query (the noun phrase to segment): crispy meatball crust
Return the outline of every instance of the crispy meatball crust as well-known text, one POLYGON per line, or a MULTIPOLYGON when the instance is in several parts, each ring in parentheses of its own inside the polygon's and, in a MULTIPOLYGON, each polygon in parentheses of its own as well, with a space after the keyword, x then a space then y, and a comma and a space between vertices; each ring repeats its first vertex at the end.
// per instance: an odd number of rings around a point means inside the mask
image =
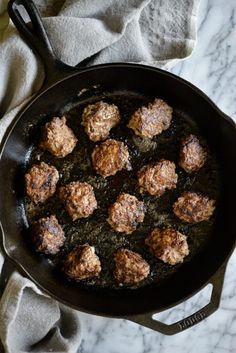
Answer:
POLYGON ((215 209, 215 200, 212 200, 198 192, 183 192, 174 204, 173 209, 175 215, 183 221, 190 223, 195 223, 200 222, 205 220, 209 220, 215 209))
POLYGON ((61 158, 65 157, 67 155, 72 152, 76 145, 77 139, 74 134, 72 130, 66 125, 66 117, 58 118, 60 117, 54 117, 50 122, 46 123, 43 129, 42 141, 39 147, 46 150, 56 157, 61 158))
POLYGON ((149 248, 154 255, 156 257, 166 263, 173 265, 183 262, 184 257, 188 255, 189 251, 187 241, 187 239, 185 235, 172 228, 161 229, 156 227, 146 239, 145 243, 149 248))
POLYGON ((141 192, 145 191, 151 194, 151 195, 160 196, 164 193, 166 189, 172 189, 176 188, 176 185, 178 180, 178 176, 175 172, 175 163, 168 160, 163 159, 158 162, 149 164, 142 167, 138 174, 138 181, 140 188, 141 192))
POLYGON ((95 253, 95 248, 86 244, 84 245, 79 245, 74 248, 67 256, 64 262, 63 270, 67 276, 73 279, 78 280, 83 280, 91 278, 96 277, 100 274, 101 270, 101 264, 99 258, 95 253))
POLYGON ((29 171, 25 175, 25 189, 27 194, 33 202, 38 203, 42 203, 44 202, 55 193, 56 189, 56 185, 59 179, 59 174, 57 170, 54 166, 50 166, 42 161, 40 164, 33 165, 29 171))
POLYGON ((96 102, 98 103, 88 105, 84 110, 82 116, 82 124, 85 128, 85 131, 88 136, 90 140, 95 142, 104 140, 108 138, 110 130, 118 124, 120 120, 120 115, 119 110, 117 106, 113 104, 109 104, 102 101, 96 102))
POLYGON ((131 194, 122 193, 117 199, 115 203, 108 209, 109 217, 107 220, 111 227, 118 232, 123 232, 127 234, 130 234, 135 231, 138 223, 142 223, 144 219, 145 213, 145 209, 144 202, 140 201, 134 196, 130 195, 131 194))
POLYGON ((65 240, 64 232, 56 217, 53 214, 49 217, 42 218, 32 223, 31 229, 32 239, 36 249, 36 251, 41 252, 47 254, 54 254, 58 253, 60 249, 63 245, 65 240))
POLYGON ((114 258, 115 262, 114 277, 116 281, 119 285, 124 285, 122 284, 130 285, 138 283, 145 279, 149 275, 150 271, 150 267, 148 263, 142 258, 140 254, 134 252, 124 248, 121 248, 115 253, 114 258))
POLYGON ((205 163, 207 159, 207 153, 206 149, 201 146, 199 141, 197 137, 191 134, 185 138, 184 137, 181 141, 181 146, 180 150, 179 165, 188 173, 190 173, 195 172, 202 168, 205 163))
POLYGON ((92 214, 97 207, 97 202, 94 194, 93 187, 89 184, 85 182, 73 182, 61 187, 59 190, 59 195, 60 199, 64 202, 66 210, 71 217, 73 221, 74 221, 80 218, 86 218, 92 214))
POLYGON ((128 127, 132 129, 135 133, 137 135, 143 138, 151 138, 159 134, 163 131, 169 128, 172 118, 172 114, 173 110, 167 103, 160 99, 156 98, 153 103, 149 103, 147 107, 143 106, 133 113, 129 122, 128 127))
POLYGON ((122 142, 111 139, 108 139, 100 145, 96 146, 92 153, 92 159, 93 165, 97 173, 104 177, 104 178, 110 176, 115 175, 119 171, 123 169, 131 170, 131 165, 129 159, 129 154, 128 147, 122 142))

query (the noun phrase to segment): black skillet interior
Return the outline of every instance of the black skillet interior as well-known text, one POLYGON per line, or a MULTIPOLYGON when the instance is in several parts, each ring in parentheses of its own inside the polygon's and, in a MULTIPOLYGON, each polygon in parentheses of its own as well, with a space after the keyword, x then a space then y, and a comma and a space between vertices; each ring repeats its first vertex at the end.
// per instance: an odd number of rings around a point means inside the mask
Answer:
MULTIPOLYGON (((123 64, 110 64, 84 70, 60 82, 35 99, 12 128, 9 137, 5 139, 0 164, 0 177, 1 193, 0 197, 2 226, 4 235, 4 244, 6 252, 13 258, 38 285, 52 295, 75 308, 93 313, 112 316, 119 316, 142 313, 156 310, 157 312, 172 305, 190 295, 208 281, 233 250, 235 241, 235 230, 234 209, 235 191, 234 182, 236 175, 236 135, 234 123, 220 112, 202 93, 186 82, 170 74, 163 71, 142 66, 123 64), (85 88, 89 88, 99 85, 104 92, 135 92, 139 95, 147 97, 160 96, 178 111, 190 117, 197 123, 201 134, 207 141, 212 152, 216 154, 221 166, 222 176, 222 190, 216 219, 213 234, 203 250, 190 261, 184 264, 176 273, 162 281, 160 285, 149 285, 136 289, 116 290, 112 288, 86 288, 71 282, 66 281, 57 269, 43 257, 36 256, 29 245, 28 236, 25 225, 27 223, 23 206, 22 181, 22 173, 32 149, 32 136, 28 133, 32 126, 32 118, 37 123, 46 116, 55 115, 85 88)), ((91 94, 95 91, 91 89, 91 94)))
MULTIPOLYGON (((30 224, 41 217, 49 216, 54 213, 65 231, 66 240, 64 245, 56 256, 51 256, 50 259, 60 271, 65 256, 75 245, 87 243, 94 246, 102 264, 102 270, 99 276, 82 282, 81 285, 119 288, 114 280, 113 273, 114 262, 113 257, 117 249, 124 247, 139 253, 147 260, 151 267, 150 275, 142 282, 132 288, 154 283, 158 284, 178 270, 181 265, 171 266, 155 258, 145 245, 145 239, 154 227, 164 227, 171 226, 188 236, 189 255, 184 261, 190 261, 205 246, 212 234, 214 227, 215 215, 208 221, 195 224, 188 224, 179 220, 173 213, 172 205, 183 191, 191 190, 201 192, 216 201, 217 208, 220 191, 220 172, 216 157, 212 153, 208 153, 208 160, 204 167, 197 173, 188 174, 178 166, 180 139, 190 133, 199 134, 196 124, 188 117, 180 111, 174 110, 171 126, 166 131, 152 139, 143 139, 135 135, 127 126, 131 114, 139 107, 147 104, 155 98, 141 95, 136 92, 125 91, 117 92, 104 92, 101 88, 96 86, 91 90, 82 90, 81 94, 59 112, 54 113, 59 116, 66 115, 67 123, 72 129, 78 138, 78 142, 73 152, 64 158, 56 158, 49 153, 39 148, 42 127, 51 117, 46 114, 39 119, 38 116, 32 117, 31 124, 26 132, 32 138, 32 152, 22 171, 23 176, 32 165, 43 161, 56 167, 60 175, 59 187, 73 181, 79 181, 88 182, 93 186, 98 204, 98 208, 91 217, 72 221, 59 198, 57 192, 46 202, 42 204, 36 204, 25 195, 25 202, 26 218, 30 224), (121 116, 121 121, 110 133, 110 137, 123 142, 128 146, 129 150, 132 171, 122 171, 111 177, 104 178, 95 173, 91 160, 91 154, 96 144, 90 141, 81 124, 81 118, 84 107, 99 100, 118 105, 121 116), (137 182, 137 172, 146 164, 158 161, 162 158, 176 162, 178 177, 177 189, 167 191, 160 197, 154 197, 146 193, 140 193, 137 182), (121 192, 131 193, 144 202, 146 209, 144 220, 131 235, 115 232, 107 222, 108 209, 115 201, 121 192)), ((21 186, 25 185, 22 178, 21 186)), ((20 187, 20 192, 25 190, 20 187)))

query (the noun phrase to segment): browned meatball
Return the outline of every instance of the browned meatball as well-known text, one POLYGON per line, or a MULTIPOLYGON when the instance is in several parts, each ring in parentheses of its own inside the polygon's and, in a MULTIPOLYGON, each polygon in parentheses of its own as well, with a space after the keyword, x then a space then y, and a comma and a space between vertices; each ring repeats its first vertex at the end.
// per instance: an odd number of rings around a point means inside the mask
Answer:
POLYGON ((161 229, 156 227, 146 239, 144 243, 149 246, 150 250, 154 255, 156 257, 164 262, 169 264, 174 265, 178 263, 182 263, 185 256, 189 254, 188 244, 185 235, 172 228, 161 229))
POLYGON ((57 219, 53 214, 49 217, 42 218, 32 223, 31 232, 32 230, 32 239, 36 249, 36 251, 41 252, 47 254, 56 254, 60 249, 63 245, 65 240, 64 232, 57 219))
POLYGON ((101 271, 101 264, 99 258, 95 253, 95 248, 86 244, 84 245, 80 245, 75 247, 67 256, 64 262, 63 269, 67 276, 73 279, 78 280, 82 280, 98 276, 101 271))
POLYGON ((82 116, 82 124, 85 128, 85 131, 88 136, 90 140, 95 142, 105 140, 109 135, 110 130, 118 124, 120 120, 120 114, 117 106, 113 104, 109 104, 102 101, 92 104, 88 105, 84 110, 82 116))
POLYGON ((40 145, 41 148, 47 150, 55 156, 60 158, 64 157, 73 151, 74 147, 76 146, 77 140, 73 132, 66 124, 66 117, 58 118, 60 117, 55 117, 43 127, 43 132, 42 141, 40 145))
POLYGON ((148 263, 142 258, 140 254, 134 252, 124 248, 120 248, 114 255, 115 264, 114 277, 119 285, 126 284, 130 284, 130 285, 138 283, 145 279, 149 275, 150 267, 148 263))
POLYGON ((147 107, 143 106, 133 113, 129 122, 128 127, 134 130, 135 134, 143 138, 151 138, 159 134, 163 131, 169 128, 172 118, 172 114, 173 110, 167 103, 160 99, 156 98, 153 103, 149 103, 147 107))
POLYGON ((166 189, 172 189, 176 188, 177 181, 179 176, 175 173, 175 163, 168 160, 163 159, 158 162, 149 164, 142 167, 138 174, 138 181, 140 188, 141 192, 145 191, 150 193, 152 195, 160 196, 164 193, 166 189))
POLYGON ((105 140, 105 142, 98 146, 96 146, 92 153, 92 159, 93 165, 97 173, 104 177, 109 177, 107 176, 115 175, 119 171, 123 169, 131 170, 131 165, 129 159, 129 154, 127 146, 122 142, 111 139, 105 140))
POLYGON ((201 167, 202 168, 205 163, 207 159, 207 153, 206 149, 201 146, 199 141, 197 137, 194 135, 190 134, 190 135, 183 139, 181 141, 180 157, 179 164, 185 171, 189 173, 198 171, 201 167))
POLYGON ((57 170, 54 166, 50 166, 42 161, 40 164, 34 165, 31 168, 25 176, 25 187, 27 195, 36 203, 40 203, 44 202, 55 193, 56 189, 56 185, 59 179, 59 174, 57 170))
POLYGON ((209 220, 215 209, 215 200, 212 200, 205 196, 200 193, 194 192, 185 192, 181 194, 181 195, 173 205, 173 210, 176 216, 185 222, 194 223, 200 222, 205 220, 209 220))
POLYGON ((115 203, 108 209, 109 217, 107 220, 110 225, 114 229, 118 232, 123 232, 127 234, 131 234, 136 228, 138 223, 142 223, 144 219, 145 211, 145 207, 143 202, 138 200, 135 196, 129 195, 131 194, 122 193, 117 199, 115 203))
POLYGON ((92 214, 97 207, 97 202, 94 194, 93 187, 89 184, 85 182, 72 182, 64 186, 59 189, 59 197, 64 203, 67 211, 71 217, 73 221, 82 218, 86 218, 92 214))

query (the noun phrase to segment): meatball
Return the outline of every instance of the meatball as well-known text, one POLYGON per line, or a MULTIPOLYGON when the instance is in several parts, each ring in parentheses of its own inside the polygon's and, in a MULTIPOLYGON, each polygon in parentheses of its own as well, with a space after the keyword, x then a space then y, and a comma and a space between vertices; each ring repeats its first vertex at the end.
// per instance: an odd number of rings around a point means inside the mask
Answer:
POLYGON ((55 117, 43 127, 42 141, 39 147, 48 151, 55 156, 59 158, 62 158, 72 152, 77 143, 77 139, 74 134, 72 130, 66 125, 66 117, 58 118, 60 117, 55 117))
POLYGON ((85 182, 73 182, 61 187, 59 190, 59 195, 60 199, 64 202, 66 210, 74 221, 80 218, 86 218, 92 214, 97 207, 97 202, 94 194, 93 187, 89 184, 85 182))
POLYGON ((120 120, 120 114, 117 106, 113 104, 109 104, 101 101, 94 104, 88 105, 84 110, 82 116, 82 124, 85 128, 85 131, 88 136, 90 140, 95 142, 104 140, 108 138, 110 130, 118 124, 120 120))
POLYGON ((200 222, 205 220, 209 220, 215 209, 215 200, 210 200, 208 197, 196 192, 183 192, 174 204, 173 206, 173 210, 176 216, 185 222, 194 223, 200 222))
POLYGON ((26 192, 32 201, 36 203, 40 203, 44 202, 55 193, 56 189, 56 185, 59 179, 59 174, 57 170, 54 166, 50 166, 43 162, 39 163, 41 164, 33 165, 29 171, 25 176, 25 186, 26 192))
POLYGON ((114 258, 115 262, 114 277, 116 281, 119 285, 128 284, 132 285, 140 282, 148 276, 150 271, 150 267, 148 263, 142 258, 140 254, 134 252, 124 248, 121 248, 115 253, 114 258))
POLYGON ((174 265, 178 263, 182 263, 185 256, 189 254, 188 244, 185 235, 172 228, 161 229, 156 227, 146 239, 144 243, 149 246, 150 250, 154 255, 156 257, 164 262, 169 264, 174 265))
POLYGON ((128 127, 134 130, 135 134, 143 138, 152 138, 157 135, 158 135, 163 131, 169 128, 172 118, 172 114, 173 110, 167 103, 160 99, 156 98, 153 103, 149 103, 147 107, 143 106, 133 113, 129 122, 128 127))
POLYGON ((58 253, 60 249, 63 245, 65 240, 64 232, 56 217, 53 214, 49 217, 42 218, 32 223, 31 231, 32 235, 32 239, 36 249, 36 251, 41 252, 47 254, 54 254, 58 253))
POLYGON ((197 137, 191 134, 185 138, 181 140, 181 145, 179 161, 179 165, 188 173, 195 172, 202 168, 205 163, 207 159, 207 153, 206 149, 201 146, 199 141, 197 137))
POLYGON ((114 175, 119 171, 123 169, 131 170, 131 165, 129 159, 129 154, 128 147, 122 142, 111 139, 108 139, 100 145, 95 147, 92 153, 92 159, 93 165, 97 173, 104 177, 104 178, 109 176, 114 175))
POLYGON ((111 226, 114 229, 118 232, 123 232, 127 234, 131 234, 134 230, 135 231, 138 223, 142 223, 144 219, 145 211, 145 207, 143 202, 138 200, 135 196, 129 195, 131 194, 122 193, 117 199, 115 203, 110 207, 108 212, 109 214, 108 222, 111 226))
POLYGON ((158 162, 149 164, 142 167, 138 174, 138 181, 140 188, 141 192, 145 191, 150 193, 151 195, 160 196, 164 193, 166 189, 172 189, 176 188, 177 181, 179 176, 175 173, 175 163, 168 160, 163 159, 158 162))
POLYGON ((79 245, 74 248, 67 256, 64 262, 63 269, 67 276, 73 279, 78 280, 82 280, 92 278, 98 276, 101 271, 101 264, 99 258, 95 253, 95 248, 86 244, 84 245, 79 245))

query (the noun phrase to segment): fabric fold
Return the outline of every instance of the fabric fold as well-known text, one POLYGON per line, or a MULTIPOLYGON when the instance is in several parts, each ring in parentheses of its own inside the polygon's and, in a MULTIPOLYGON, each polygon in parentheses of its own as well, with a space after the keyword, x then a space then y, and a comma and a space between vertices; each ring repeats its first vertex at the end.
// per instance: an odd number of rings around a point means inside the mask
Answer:
POLYGON ((1 319, 0 328, 0 334, 1 340, 8 353, 45 352, 77 352, 81 338, 81 333, 79 317, 77 312, 63 305, 43 294, 33 283, 16 272, 14 272, 9 280, 0 302, 0 315, 1 319))

